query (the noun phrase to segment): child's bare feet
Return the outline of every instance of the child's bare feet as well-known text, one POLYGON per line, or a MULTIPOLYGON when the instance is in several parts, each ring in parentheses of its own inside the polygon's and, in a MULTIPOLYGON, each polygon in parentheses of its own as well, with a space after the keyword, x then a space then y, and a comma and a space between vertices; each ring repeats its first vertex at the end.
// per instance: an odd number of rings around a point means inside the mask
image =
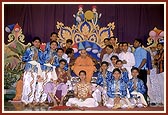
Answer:
POLYGON ((63 103, 60 103, 59 106, 63 106, 63 103))

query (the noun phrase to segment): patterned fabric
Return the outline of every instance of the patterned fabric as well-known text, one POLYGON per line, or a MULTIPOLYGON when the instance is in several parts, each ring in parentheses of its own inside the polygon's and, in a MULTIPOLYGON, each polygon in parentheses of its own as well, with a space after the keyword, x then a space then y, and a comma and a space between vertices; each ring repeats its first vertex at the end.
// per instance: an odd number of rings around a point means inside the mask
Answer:
MULTIPOLYGON (((47 42, 46 45, 45 51, 49 51, 50 49, 50 42, 47 42)), ((56 42, 58 43, 58 48, 60 48, 61 47, 59 43, 60 42, 56 42)))
POLYGON ((164 85, 165 87, 164 80, 164 76, 165 78, 164 73, 165 72, 161 72, 163 73, 157 74, 158 75, 159 83, 158 85, 160 86, 160 92, 159 92, 161 96, 161 103, 164 104, 164 87, 165 89, 164 85))
POLYGON ((159 58, 156 60, 157 64, 157 73, 161 73, 164 72, 164 49, 162 52, 158 52, 157 55, 159 55, 159 58))
POLYGON ((129 80, 128 73, 127 71, 123 71, 122 74, 121 78, 126 84, 129 80))
MULTIPOLYGON (((56 61, 55 61, 57 57, 57 55, 56 51, 55 51, 49 50, 51 51, 45 51, 43 54, 43 62, 44 64, 49 63, 52 65, 54 65, 56 61)), ((49 71, 53 71, 53 67, 49 67, 44 65, 42 66, 42 70, 49 72, 49 71)))
MULTIPOLYGON (((58 68, 59 66, 59 62, 61 59, 65 59, 63 58, 56 57, 54 61, 54 64, 52 64, 58 68)), ((65 71, 69 70, 68 69, 68 65, 67 62, 64 68, 65 71)))
MULTIPOLYGON (((129 80, 128 73, 127 71, 123 71, 121 75, 121 78, 120 79, 124 81, 126 84, 129 80)), ((114 80, 114 76, 112 76, 111 79, 114 80)))
POLYGON ((127 84, 121 79, 117 80, 113 80, 110 82, 108 82, 107 87, 107 94, 110 98, 114 98, 114 97, 118 96, 122 98, 123 98, 127 96, 127 84), (116 94, 117 93, 119 94, 116 94))
POLYGON ((65 70, 61 70, 60 68, 56 68, 56 72, 58 77, 57 82, 60 83, 66 83, 68 78, 67 73, 65 70))
POLYGON ((147 81, 148 91, 148 95, 150 99, 150 103, 161 103, 161 93, 157 93, 160 92, 160 85, 157 84, 160 84, 159 78, 157 74, 156 73, 156 69, 157 71, 155 63, 154 58, 157 52, 157 51, 152 52, 150 49, 149 51, 151 55, 152 65, 153 69, 150 70, 150 75, 147 76, 147 81))
POLYGON ((43 59, 42 58, 43 54, 42 51, 33 46, 29 48, 24 52, 24 53, 22 57, 22 61, 25 62, 26 62, 26 63, 25 67, 25 71, 30 71, 37 72, 37 67, 32 65, 33 64, 27 63, 27 62, 35 60, 33 59, 35 54, 36 55, 38 56, 36 60, 34 61, 36 61, 41 64, 43 63, 43 59))
POLYGON ((152 62, 151 55, 149 51, 147 51, 147 61, 146 66, 148 69, 148 70, 152 69, 152 62))
POLYGON ((92 92, 90 83, 84 83, 86 84, 81 83, 77 83, 75 86, 74 90, 74 94, 76 94, 78 98, 82 99, 86 99, 89 95, 91 95, 92 92))
POLYGON ((128 85, 128 89, 131 97, 134 95, 130 94, 134 91, 141 92, 139 93, 144 94, 146 92, 146 88, 143 81, 141 79, 137 78, 133 78, 131 79, 130 79, 127 85, 128 85))
POLYGON ((154 68, 150 70, 150 75, 146 78, 148 78, 147 82, 148 80, 148 86, 147 84, 148 88, 148 95, 150 98, 150 103, 160 103, 161 101, 161 94, 157 92, 160 92, 160 85, 157 84, 160 84, 158 76, 156 73, 156 68, 154 68))
POLYGON ((102 72, 99 72, 98 75, 96 82, 96 84, 102 86, 103 87, 107 87, 107 82, 111 80, 112 78, 112 72, 108 71, 106 71, 106 75, 104 76, 103 77, 102 72))

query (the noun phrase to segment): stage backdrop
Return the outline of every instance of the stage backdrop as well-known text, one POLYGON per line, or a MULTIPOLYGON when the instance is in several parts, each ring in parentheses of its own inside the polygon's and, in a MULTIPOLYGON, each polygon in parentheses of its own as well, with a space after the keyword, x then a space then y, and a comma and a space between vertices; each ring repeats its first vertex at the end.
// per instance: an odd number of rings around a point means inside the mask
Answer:
MULTIPOLYGON (((107 4, 97 4, 97 12, 102 14, 101 18, 99 19, 99 23, 100 27, 106 27, 109 22, 115 22, 115 26, 114 35, 115 36, 120 40, 118 41, 126 41, 131 43, 132 45, 134 37, 135 38, 139 38, 143 39, 143 41, 146 45, 146 39, 147 39, 149 35, 148 36, 149 31, 153 29, 155 26, 159 29, 164 30, 164 5, 162 4, 107 4)), ((56 21, 63 22, 65 26, 70 26, 71 28, 74 23, 75 25, 75 20, 72 14, 76 14, 78 10, 78 4, 18 4, 5 4, 4 7, 4 27, 10 24, 16 24, 18 21, 19 25, 23 28, 23 33, 25 36, 26 43, 31 42, 32 38, 36 36, 38 36, 43 40, 41 41, 45 42, 49 41, 50 33, 54 31, 59 32, 56 28, 56 21)), ((92 10, 92 6, 95 4, 84 4, 83 11, 92 10)), ((5 43, 7 43, 8 35, 10 33, 4 32, 5 38, 5 43)))

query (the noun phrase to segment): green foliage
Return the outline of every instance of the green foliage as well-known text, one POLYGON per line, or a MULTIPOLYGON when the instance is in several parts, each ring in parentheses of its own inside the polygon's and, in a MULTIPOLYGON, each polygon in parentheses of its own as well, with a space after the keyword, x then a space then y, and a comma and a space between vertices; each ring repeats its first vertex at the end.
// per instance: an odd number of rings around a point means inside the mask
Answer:
POLYGON ((22 56, 25 51, 29 46, 24 47, 23 44, 20 43, 16 41, 15 40, 12 44, 7 46, 14 54, 5 54, 6 56, 7 57, 3 60, 7 63, 5 63, 6 65, 4 67, 4 88, 7 89, 11 88, 14 83, 21 77, 19 76, 23 73, 24 67, 23 69, 24 65, 24 64, 21 59, 22 56), (14 60, 12 59, 16 58, 19 61, 15 62, 17 63, 13 68, 12 64, 14 60))
POLYGON ((23 72, 23 68, 22 70, 21 65, 22 67, 21 63, 18 63, 13 69, 12 67, 11 69, 10 64, 6 65, 4 69, 4 88, 7 89, 11 88, 14 83, 18 80, 23 72))
POLYGON ((21 43, 17 42, 13 42, 12 44, 8 46, 9 49, 15 53, 20 56, 22 56, 25 51, 27 47, 25 48, 23 47, 21 43))
POLYGON ((9 72, 6 73, 5 71, 4 76, 4 88, 7 89, 11 88, 14 83, 16 82, 17 78, 17 74, 12 74, 9 72))

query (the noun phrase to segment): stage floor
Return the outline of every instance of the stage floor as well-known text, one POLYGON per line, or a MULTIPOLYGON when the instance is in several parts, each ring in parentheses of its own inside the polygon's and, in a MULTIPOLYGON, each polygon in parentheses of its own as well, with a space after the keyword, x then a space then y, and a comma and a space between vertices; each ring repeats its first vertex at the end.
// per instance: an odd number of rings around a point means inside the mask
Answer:
POLYGON ((51 109, 51 106, 47 107, 43 106, 25 107, 21 102, 4 102, 4 111, 164 111, 164 107, 151 107, 141 108, 125 109, 119 109, 113 110, 103 106, 99 106, 94 108, 66 108, 65 106, 61 108, 61 107, 53 109, 51 109))

